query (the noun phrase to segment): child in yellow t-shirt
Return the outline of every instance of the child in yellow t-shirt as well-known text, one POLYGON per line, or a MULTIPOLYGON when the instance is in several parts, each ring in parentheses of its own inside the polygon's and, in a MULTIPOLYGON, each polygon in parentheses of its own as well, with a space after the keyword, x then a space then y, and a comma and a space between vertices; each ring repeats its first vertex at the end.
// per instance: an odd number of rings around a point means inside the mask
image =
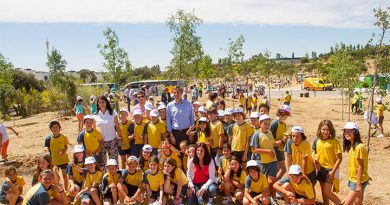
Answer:
POLYGON ((378 98, 376 99, 377 105, 376 110, 377 108, 377 114, 378 122, 375 126, 379 129, 381 134, 376 137, 384 137, 383 123, 384 117, 383 112, 384 114, 385 107, 383 103, 382 102, 382 98, 378 98))
POLYGON ((208 122, 208 119, 204 117, 202 117, 197 121, 198 123, 198 127, 196 128, 196 126, 192 126, 188 129, 187 134, 190 138, 195 140, 191 140, 189 141, 194 141, 197 143, 195 144, 205 143, 209 149, 209 151, 213 144, 214 143, 210 133, 210 126, 208 122))
POLYGON ((364 144, 362 143, 359 129, 356 123, 351 122, 347 122, 344 127, 343 142, 343 151, 349 151, 348 166, 348 184, 350 191, 347 196, 345 200, 345 204, 362 204, 363 202, 364 191, 367 185, 369 180, 368 169, 368 153, 364 144))
MULTIPOLYGON (((225 143, 222 147, 222 152, 223 156, 221 156, 217 162, 218 170, 218 180, 221 184, 223 181, 223 177, 227 171, 228 169, 229 161, 231 158, 232 157, 231 152, 231 146, 229 143, 225 143)), ((222 187, 219 188, 222 189, 222 187)))
POLYGON ((257 204, 270 204, 270 196, 269 198, 270 193, 269 191, 267 177, 263 174, 260 172, 260 168, 258 162, 254 160, 249 160, 246 166, 246 171, 247 175, 245 181, 245 186, 243 203, 244 205, 257 204))
POLYGON ((149 168, 151 169, 146 170, 143 175, 143 184, 147 194, 146 201, 146 203, 152 203, 156 201, 157 201, 161 204, 162 204, 163 194, 164 177, 162 172, 159 168, 159 160, 157 156, 153 155, 149 160, 149 168))
POLYGON ((13 204, 17 205, 22 203, 23 199, 21 196, 23 192, 23 188, 25 184, 25 182, 22 176, 18 176, 17 169, 13 166, 11 166, 5 169, 5 180, 2 185, 0 193, 0 203, 5 204, 13 204))
POLYGON ((172 158, 176 160, 177 164, 177 167, 182 167, 182 162, 180 159, 180 151, 178 150, 167 141, 164 141, 161 146, 160 164, 160 168, 163 168, 165 162, 168 158, 172 158))
POLYGON ((253 106, 253 111, 257 111, 258 105, 258 97, 256 93, 254 93, 252 98, 253 106))
POLYGON ((127 159, 126 164, 126 169, 122 171, 121 177, 118 184, 118 190, 120 202, 120 204, 127 203, 141 202, 143 200, 142 189, 142 171, 139 170, 138 161, 138 160, 135 156, 131 156, 127 159))
POLYGON ((242 203, 242 202, 244 195, 244 186, 246 178, 246 171, 241 168, 240 160, 236 156, 232 156, 229 161, 228 169, 224 175, 223 180, 222 186, 224 191, 225 196, 223 202, 222 200, 222 204, 226 204, 232 202, 231 194, 234 193, 235 198, 242 203))
POLYGON ((246 102, 246 114, 249 114, 250 115, 252 111, 253 105, 253 100, 252 96, 248 96, 248 97, 245 102, 246 102))
MULTIPOLYGON (((48 136, 45 140, 45 147, 47 147, 51 157, 52 165, 61 169, 62 174, 64 183, 64 186, 67 191, 68 187, 68 178, 66 173, 66 169, 69 162, 69 158, 67 152, 69 142, 67 137, 60 133, 61 127, 61 126, 58 120, 53 120, 49 123, 49 127, 52 133, 52 134, 48 136)), ((52 171, 56 172, 56 168, 52 171)))
MULTIPOLYGON (((83 174, 84 178, 84 182, 82 188, 82 189, 75 197, 75 201, 79 200, 80 198, 81 203, 85 203, 90 204, 92 199, 95 204, 101 204, 100 195, 100 191, 99 187, 102 182, 103 173, 100 171, 96 161, 94 157, 86 157, 84 165, 88 169, 84 171, 83 169, 79 168, 79 171, 84 173, 83 174)), ((77 168, 76 164, 73 166, 77 168)))
POLYGON ((153 150, 152 154, 157 155, 158 153, 158 149, 162 142, 164 138, 166 138, 168 135, 167 129, 165 125, 158 119, 158 111, 153 109, 150 113, 150 115, 151 121, 146 124, 144 130, 144 140, 145 138, 144 144, 148 144, 152 146, 153 150))
POLYGON ((131 145, 131 155, 135 156, 138 158, 140 155, 142 148, 144 145, 144 129, 146 124, 147 123, 143 121, 143 114, 139 109, 135 109, 133 113, 134 122, 130 124, 130 125, 128 129, 128 134, 131 145))
POLYGON ((125 169, 125 164, 126 160, 130 155, 131 154, 130 147, 130 141, 128 135, 128 129, 131 123, 133 123, 129 120, 128 119, 128 111, 125 109, 121 109, 119 113, 120 117, 119 128, 121 135, 120 148, 119 146, 118 152, 120 156, 121 160, 121 168, 124 169, 125 169))
POLYGON ((102 189, 103 203, 106 205, 110 204, 111 205, 117 204, 118 198, 118 193, 117 184, 119 183, 120 177, 122 172, 118 170, 118 164, 116 160, 114 159, 109 159, 108 161, 107 159, 106 169, 107 171, 105 175, 103 176, 102 181, 102 186, 101 191, 102 189))
POLYGON ((246 163, 248 157, 249 149, 250 138, 254 132, 254 130, 250 124, 245 122, 245 116, 244 112, 241 108, 234 110, 234 115, 236 122, 230 132, 231 132, 231 139, 229 140, 231 143, 233 155, 237 156, 240 159, 242 159, 242 163, 246 163))
POLYGON ((188 184, 188 180, 186 174, 177 166, 177 162, 174 158, 169 158, 165 161, 163 171, 165 181, 164 182, 164 192, 165 194, 163 200, 163 204, 166 204, 168 198, 167 195, 172 195, 174 198, 174 204, 182 204, 183 200, 187 195, 188 184))
POLYGON ((84 166, 84 157, 85 159, 84 150, 85 152, 83 145, 76 145, 73 150, 74 154, 73 155, 73 160, 67 168, 67 173, 69 178, 69 182, 70 186, 69 187, 69 191, 70 197, 74 198, 76 195, 81 189, 83 181, 83 177, 81 172, 79 172, 79 169, 72 165, 77 165, 77 167, 83 168, 84 166))

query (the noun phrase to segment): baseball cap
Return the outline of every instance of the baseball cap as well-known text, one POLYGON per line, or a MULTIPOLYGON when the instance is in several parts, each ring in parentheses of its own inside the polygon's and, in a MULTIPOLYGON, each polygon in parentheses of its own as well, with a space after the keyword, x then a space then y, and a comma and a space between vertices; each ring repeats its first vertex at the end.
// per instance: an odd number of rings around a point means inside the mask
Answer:
POLYGON ((376 102, 378 103, 382 103, 382 98, 378 97, 377 99, 376 97, 376 102))
POLYGON ((133 115, 143 115, 142 111, 140 109, 136 109, 133 111, 133 115))
POLYGON ((60 124, 60 123, 58 119, 54 119, 50 121, 49 124, 49 128, 53 127, 55 124, 61 125, 60 124))
POLYGON ((164 109, 166 109, 166 107, 164 103, 162 104, 160 104, 157 109, 159 110, 164 109))
POLYGON ((237 108, 233 110, 233 114, 240 113, 244 113, 244 110, 241 108, 237 108))
POLYGON ((198 112, 208 113, 207 112, 207 111, 206 107, 202 106, 200 108, 199 106, 198 112))
POLYGON ((96 159, 93 157, 87 157, 85 160, 84 164, 87 165, 87 164, 91 164, 96 163, 96 159))
POLYGON ((93 120, 94 120, 93 116, 91 115, 85 115, 84 117, 84 121, 88 119, 93 120))
POLYGON ((208 119, 206 117, 202 117, 197 121, 202 122, 208 122, 208 119))
POLYGON ((165 103, 161 101, 159 103, 158 101, 158 106, 164 105, 165 107, 165 103))
POLYGON ((225 116, 225 112, 222 110, 218 110, 217 113, 217 117, 224 117, 225 116))
POLYGON ((123 112, 127 113, 129 112, 125 109, 123 108, 121 109, 120 109, 119 113, 123 112))
POLYGON ((106 166, 117 166, 118 164, 116 160, 114 159, 108 159, 107 162, 106 166))
POLYGON ((225 115, 232 115, 233 113, 233 109, 229 108, 227 108, 224 112, 225 115))
POLYGON ((253 112, 251 113, 249 118, 260 118, 260 114, 257 112, 253 112))
POLYGON ((127 163, 128 162, 132 160, 137 162, 138 164, 139 162, 139 161, 137 157, 133 156, 129 156, 127 159, 127 163))
POLYGON ((82 100, 82 97, 81 96, 77 96, 77 100, 82 100))
POLYGON ((258 167, 258 163, 254 160, 249 160, 246 165, 246 168, 253 167, 258 167))
POLYGON ((267 120, 270 119, 270 116, 266 114, 264 114, 259 117, 259 121, 267 120))
POLYGON ((343 130, 346 129, 354 129, 359 130, 359 128, 357 124, 353 122, 347 122, 344 127, 343 130))
POLYGON ((153 149, 152 149, 151 145, 147 144, 143 146, 142 150, 146 152, 152 152, 153 149))
POLYGON ((156 109, 152 110, 151 109, 150 116, 151 117, 158 117, 159 115, 158 110, 154 110, 156 109))
POLYGON ((195 105, 201 106, 199 105, 201 105, 200 102, 196 101, 192 104, 195 105))
POLYGON ((286 114, 290 116, 291 114, 291 107, 288 105, 281 105, 283 106, 279 109, 282 111, 286 114))
POLYGON ((289 174, 290 176, 290 174, 294 175, 298 175, 302 173, 302 170, 300 166, 298 165, 291 165, 289 169, 288 175, 289 174))
POLYGON ((73 150, 74 153, 77 153, 84 152, 84 146, 82 145, 76 145, 73 150))
POLYGON ((153 110, 154 107, 152 103, 146 103, 145 106, 145 110, 153 110))
POLYGON ((294 126, 291 130, 291 132, 293 132, 304 133, 304 129, 302 127, 298 126, 294 126))

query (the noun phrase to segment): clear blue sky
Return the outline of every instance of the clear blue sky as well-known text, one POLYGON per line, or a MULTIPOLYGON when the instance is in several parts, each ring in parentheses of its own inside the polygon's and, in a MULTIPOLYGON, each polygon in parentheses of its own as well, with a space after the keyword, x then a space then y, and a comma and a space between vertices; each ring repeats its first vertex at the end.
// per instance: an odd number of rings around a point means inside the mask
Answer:
MULTIPOLYGON (((99 72, 103 69, 102 64, 103 60, 96 47, 98 43, 104 43, 102 32, 107 26, 112 27, 116 32, 120 40, 120 47, 124 48, 128 53, 133 66, 138 67, 145 65, 151 66, 158 63, 162 68, 168 65, 172 56, 170 52, 172 45, 171 34, 164 23, 142 23, 138 24, 128 23, 11 23, 0 23, 0 52, 13 63, 15 67, 30 68, 38 70, 46 70, 46 49, 45 42, 47 37, 51 46, 59 49, 68 63, 67 70, 79 70, 85 67, 99 72)), ((329 51, 330 47, 340 42, 348 44, 366 44, 371 35, 377 29, 371 28, 336 28, 315 26, 283 25, 278 26, 250 24, 228 24, 203 24, 198 30, 205 53, 210 55, 216 63, 218 58, 227 55, 220 48, 227 48, 229 38, 235 39, 241 34, 245 36, 244 53, 248 57, 268 49, 273 55, 280 53, 286 57, 291 57, 291 53, 295 51, 295 56, 301 56, 312 51, 319 53, 329 51)))

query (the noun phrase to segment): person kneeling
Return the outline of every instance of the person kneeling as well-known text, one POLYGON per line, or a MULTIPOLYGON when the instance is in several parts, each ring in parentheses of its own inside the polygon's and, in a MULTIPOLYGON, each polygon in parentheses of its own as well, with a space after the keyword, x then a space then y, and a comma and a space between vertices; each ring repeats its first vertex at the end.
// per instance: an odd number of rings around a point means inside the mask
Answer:
POLYGON ((255 160, 249 160, 246 166, 246 171, 248 174, 245 181, 245 189, 243 203, 244 205, 248 205, 253 204, 253 205, 266 204, 270 204, 270 198, 269 196, 270 192, 268 186, 268 181, 266 176, 260 172, 260 168, 258 164, 255 160))

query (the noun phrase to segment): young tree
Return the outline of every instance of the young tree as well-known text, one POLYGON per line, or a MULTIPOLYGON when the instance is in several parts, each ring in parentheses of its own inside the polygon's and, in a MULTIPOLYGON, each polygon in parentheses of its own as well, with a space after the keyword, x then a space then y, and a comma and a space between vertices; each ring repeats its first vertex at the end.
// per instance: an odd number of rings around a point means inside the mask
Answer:
POLYGON ((9 98, 10 100, 11 96, 15 89, 12 85, 14 75, 14 71, 12 63, 10 63, 0 52, 0 112, 2 113, 3 117, 8 114, 10 103, 9 98))
POLYGON ((97 80, 97 78, 94 72, 88 69, 82 69, 78 72, 80 76, 80 77, 83 81, 85 83, 95 83, 97 80))
POLYGON ((122 48, 119 47, 119 39, 114 30, 109 27, 102 32, 107 41, 106 44, 98 44, 97 47, 100 53, 103 57, 105 61, 103 65, 108 71, 105 77, 107 81, 109 81, 120 84, 125 82, 126 78, 126 74, 124 70, 128 62, 129 64, 128 56, 127 52, 122 48))
POLYGON ((266 49, 263 53, 262 55, 261 53, 262 58, 260 58, 256 67, 256 68, 260 73, 262 77, 263 75, 263 80, 265 80, 267 84, 268 88, 268 98, 270 101, 271 97, 270 93, 271 87, 271 75, 274 74, 275 60, 274 62, 271 58, 270 60, 271 53, 266 49))
POLYGON ((170 69, 167 71, 180 79, 185 78, 194 77, 194 74, 197 73, 197 67, 203 54, 203 51, 200 38, 196 33, 196 29, 204 22, 195 15, 193 10, 191 13, 187 13, 183 10, 177 10, 176 13, 169 16, 166 23, 173 35, 172 39, 173 45, 171 52, 173 56, 171 63, 170 69))
POLYGON ((198 77, 203 80, 207 80, 207 82, 209 78, 211 78, 215 77, 216 71, 215 73, 215 69, 212 64, 212 58, 208 55, 204 55, 199 65, 199 75, 198 77))
POLYGON ((67 66, 67 61, 63 59, 62 60, 62 55, 58 49, 52 48, 48 56, 48 60, 46 64, 48 66, 49 70, 49 78, 55 79, 58 76, 60 76, 64 74, 66 66, 67 66))

